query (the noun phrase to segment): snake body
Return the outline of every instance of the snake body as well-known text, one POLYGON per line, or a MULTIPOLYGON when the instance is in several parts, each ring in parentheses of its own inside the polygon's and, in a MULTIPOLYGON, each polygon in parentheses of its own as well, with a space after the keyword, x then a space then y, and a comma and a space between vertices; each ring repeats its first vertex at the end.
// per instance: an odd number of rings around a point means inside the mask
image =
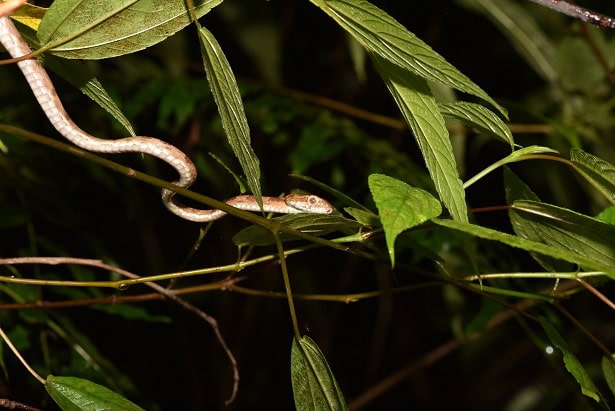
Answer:
MULTIPOLYGON (((179 173, 179 179, 173 183, 186 189, 197 179, 196 167, 186 154, 174 146, 156 138, 139 136, 110 140, 95 137, 80 129, 72 120, 64 108, 46 71, 36 59, 27 59, 18 62, 17 64, 32 90, 37 101, 52 125, 65 138, 77 146, 88 151, 99 153, 145 153, 165 161, 179 173)), ((243 210, 290 214, 306 212, 324 214, 332 213, 333 207, 327 201, 317 196, 308 194, 291 194, 284 197, 262 197, 263 205, 262 210, 254 197, 249 195, 240 195, 227 200, 227 204, 243 210)), ((167 209, 183 219, 196 222, 210 222, 222 217, 227 213, 218 209, 205 210, 188 207, 174 200, 174 191, 162 189, 162 200, 167 209)), ((8 16, 0 16, 0 42, 13 58, 19 58, 32 52, 8 16)))

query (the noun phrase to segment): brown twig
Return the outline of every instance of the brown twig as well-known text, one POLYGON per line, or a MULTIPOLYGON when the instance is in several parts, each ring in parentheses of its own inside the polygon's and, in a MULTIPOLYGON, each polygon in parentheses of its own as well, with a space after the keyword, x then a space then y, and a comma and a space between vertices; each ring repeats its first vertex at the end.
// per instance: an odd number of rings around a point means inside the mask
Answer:
POLYGON ((607 298, 607 297, 589 283, 579 278, 576 280, 599 299, 612 309, 615 310, 615 303, 607 298))
MULTIPOLYGON (((142 302, 156 300, 161 300, 166 297, 158 293, 146 293, 148 294, 130 295, 122 296, 114 295, 92 298, 86 298, 73 300, 51 301, 38 301, 22 303, 10 303, 0 304, 0 310, 40 309, 48 309, 69 308, 87 306, 98 304, 116 304, 142 302)), ((176 295, 181 295, 214 290, 231 290, 234 284, 244 279, 244 277, 233 277, 219 281, 201 285, 195 286, 172 289, 166 289, 170 292, 176 295)))
MULTIPOLYGON (((193 313, 208 323, 214 332, 216 338, 226 354, 232 366, 233 372, 233 386, 231 395, 226 401, 227 405, 235 399, 238 390, 239 378, 239 373, 237 363, 235 358, 225 341, 221 333, 216 319, 182 299, 172 292, 157 284, 150 282, 146 282, 145 285, 155 290, 183 308, 193 313)), ((140 278, 140 276, 125 270, 106 264, 99 260, 65 257, 23 257, 19 258, 14 258, 0 259, 0 264, 45 264, 49 265, 68 264, 73 264, 85 266, 90 266, 112 271, 129 278, 140 278)))
POLYGON ((604 28, 615 29, 615 19, 610 17, 562 0, 529 0, 546 7, 547 7, 569 16, 594 25, 604 28))
POLYGON ((27 411, 41 411, 43 410, 26 404, 14 401, 7 399, 0 399, 0 407, 2 407, 10 410, 27 411))

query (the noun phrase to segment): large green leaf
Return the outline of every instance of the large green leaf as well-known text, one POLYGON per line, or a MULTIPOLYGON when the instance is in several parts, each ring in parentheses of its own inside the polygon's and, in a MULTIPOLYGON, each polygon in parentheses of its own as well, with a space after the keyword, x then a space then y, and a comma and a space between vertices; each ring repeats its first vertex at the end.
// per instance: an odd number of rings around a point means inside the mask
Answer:
POLYGON ((518 218, 517 225, 521 224, 531 226, 533 230, 532 240, 553 246, 571 254, 581 256, 601 264, 615 268, 615 226, 603 222, 597 219, 549 204, 534 201, 518 200, 513 203, 510 213, 516 214, 518 218))
POLYGON ((591 269, 604 272, 611 278, 615 279, 615 265, 605 264, 604 263, 574 252, 567 251, 557 247, 525 239, 517 236, 472 224, 451 220, 446 220, 434 218, 431 221, 436 224, 458 231, 470 234, 480 238, 497 241, 526 251, 538 253, 580 265, 587 269, 591 269))
MULTIPOLYGON (((184 0, 56 0, 46 13, 39 27, 38 36, 40 43, 45 46, 71 39, 70 41, 54 47, 51 52, 56 55, 66 58, 91 59, 101 59, 131 53, 156 44, 183 28, 191 22, 184 0)), ((219 4, 223 0, 194 0, 195 12, 199 18, 219 4)))
POLYGON ((446 127, 438 106, 425 80, 404 71, 397 66, 378 56, 373 55, 373 60, 379 72, 396 102, 414 135, 420 148, 437 191, 453 218, 462 221, 468 221, 464 189, 458 173, 452 147, 446 127))
POLYGON ((347 406, 336 380, 323 354, 313 340, 306 335, 299 340, 293 339, 291 354, 291 376, 296 410, 303 411, 347 410, 347 406))
POLYGON ((364 0, 310 0, 331 17, 370 52, 424 79, 445 84, 453 88, 478 97, 488 102, 498 109, 505 116, 507 111, 500 106, 484 91, 432 49, 384 11, 364 0))
POLYGON ((202 26, 199 31, 199 37, 204 65, 207 76, 221 119, 228 141, 235 155, 238 159, 245 174, 248 186, 260 205, 262 204, 261 197, 259 161, 250 144, 250 131, 243 107, 241 97, 233 71, 220 46, 212 34, 202 26))
POLYGON ((427 192, 421 189, 412 187, 403 182, 387 176, 378 174, 371 174, 368 180, 371 193, 377 206, 384 231, 388 252, 393 266, 395 262, 395 252, 394 247, 397 236, 402 232, 441 214, 442 209, 439 201, 427 192))
POLYGON ((140 407, 116 393, 105 387, 84 379, 74 377, 50 376, 47 379, 45 386, 48 393, 63 411, 101 411, 106 410, 113 411, 117 410, 128 411, 144 411, 140 407))
MULTIPOLYGON (((506 198, 507 204, 511 204, 518 200, 527 200, 539 202, 540 198, 516 175, 508 168, 508 167, 504 167, 504 179, 506 198)), ((513 230, 519 236, 534 241, 540 241, 541 237, 540 232, 540 226, 531 222, 524 218, 523 214, 510 209, 508 213, 513 230)), ((531 253, 532 257, 547 270, 554 272, 572 271, 574 266, 569 263, 540 254, 535 253, 531 253)))
POLYGON ((563 359, 566 369, 573 375, 580 387, 582 393, 598 402, 600 401, 599 394, 597 388, 591 379, 589 375, 578 359, 573 353, 567 343, 558 332, 554 326, 546 319, 544 317, 540 317, 540 322, 551 343, 557 347, 563 353, 563 359))
POLYGON ((570 152, 570 158, 576 170, 596 189, 600 192, 613 204, 615 204, 615 166, 612 164, 598 157, 579 149, 572 149, 570 152))

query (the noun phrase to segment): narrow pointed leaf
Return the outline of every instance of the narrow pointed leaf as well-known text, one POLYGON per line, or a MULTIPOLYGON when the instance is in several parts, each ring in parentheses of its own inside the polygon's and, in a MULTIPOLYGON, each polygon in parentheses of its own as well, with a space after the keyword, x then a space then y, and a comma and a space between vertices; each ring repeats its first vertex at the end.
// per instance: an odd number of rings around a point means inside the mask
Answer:
POLYGON ((250 132, 236 80, 229 63, 214 36, 206 29, 201 27, 199 31, 199 37, 204 65, 207 76, 221 119, 228 141, 243 170, 250 190, 256 198, 258 203, 262 205, 260 182, 260 171, 258 159, 250 144, 250 132))
POLYGON ((514 143, 513 135, 508 127, 495 113, 483 106, 477 104, 465 102, 453 102, 455 103, 440 104, 439 107, 441 114, 449 118, 459 120, 470 126, 475 128, 481 132, 497 138, 507 143, 512 147, 514 143))
POLYGON ((582 256, 605 265, 615 266, 615 226, 603 222, 599 220, 570 210, 539 202, 524 200, 519 200, 514 202, 510 213, 516 213, 522 223, 533 228, 533 240, 553 246, 572 254, 582 256))
POLYGON ((84 94, 106 111, 127 130, 130 135, 134 136, 135 132, 128 120, 112 98, 111 98, 98 79, 94 76, 83 62, 75 60, 62 60, 51 55, 43 57, 43 64, 52 71, 59 75, 71 84, 79 89, 84 94))
POLYGON ((377 206, 384 231, 389 255, 393 266, 395 262, 395 240, 399 234, 428 220, 441 214, 442 209, 439 201, 426 191, 412 187, 403 182, 387 176, 378 174, 371 174, 368 180, 371 193, 377 206))
POLYGON ((296 410, 303 411, 347 410, 347 406, 336 380, 322 352, 311 338, 304 336, 298 341, 294 338, 291 353, 291 376, 296 410))
POLYGON ((570 158, 576 170, 595 188, 600 192, 613 204, 615 204, 615 165, 612 164, 598 157, 579 149, 572 149, 570 152, 570 158))
MULTIPOLYGON (((540 200, 538 196, 516 175, 507 167, 504 167, 504 180, 507 204, 512 204, 516 201, 521 200, 527 200, 539 202, 540 200)), ((540 241, 541 236, 539 227, 526 220, 519 212, 509 209, 508 215, 513 229, 518 236, 534 241, 540 241)), ((534 259, 546 269, 553 272, 574 271, 574 266, 569 263, 540 254, 536 253, 530 253, 534 259)))
POLYGON ((585 369, 568 345, 555 328, 543 316, 539 318, 541 324, 551 343, 559 349, 563 355, 563 359, 566 369, 573 375, 580 387, 582 393, 598 402, 600 401, 598 390, 585 369))
POLYGON ((437 191, 442 201, 449 211, 453 218, 462 221, 468 221, 464 189, 458 173, 451 143, 443 118, 427 84, 424 80, 411 74, 405 72, 398 67, 377 56, 372 56, 376 66, 415 137, 423 155, 428 169, 437 191))
POLYGON ((498 109, 505 116, 507 111, 500 106, 479 87, 417 37, 384 11, 364 0, 310 0, 331 17, 369 51, 410 73, 427 80, 442 83, 456 89, 478 97, 488 102, 498 109))
POLYGON ((606 264, 573 252, 564 251, 560 248, 529 240, 517 236, 472 224, 459 222, 454 220, 446 220, 434 218, 430 222, 458 231, 464 232, 480 238, 501 242, 501 243, 530 252, 535 252, 583 266, 585 268, 603 272, 613 279, 615 279, 615 266, 606 264))
MULTIPOLYGON (((38 36, 40 43, 45 46, 66 40, 77 35, 74 39, 53 48, 52 53, 64 58, 97 59, 112 57, 135 52, 158 43, 185 27, 191 22, 184 0, 115 0, 91 1, 55 0, 45 15, 39 27, 38 36)), ((194 0, 195 12, 199 18, 221 3, 221 0, 194 0)))
POLYGON ((74 377, 48 376, 45 386, 46 390, 60 408, 64 411, 89 411, 112 410, 135 411, 143 411, 143 409, 120 395, 112 391, 107 388, 84 379, 74 377))

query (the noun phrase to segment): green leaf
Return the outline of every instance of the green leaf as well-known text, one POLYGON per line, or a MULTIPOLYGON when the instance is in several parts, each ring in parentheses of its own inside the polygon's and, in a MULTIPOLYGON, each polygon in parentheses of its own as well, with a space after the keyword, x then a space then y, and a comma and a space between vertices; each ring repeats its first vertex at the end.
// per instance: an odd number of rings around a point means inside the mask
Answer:
POLYGON ((370 211, 366 211, 362 209, 359 209, 351 207, 346 207, 348 208, 344 208, 344 211, 353 217, 356 221, 365 226, 377 226, 381 225, 379 216, 375 214, 370 211))
POLYGON ((420 78, 444 84, 461 91, 478 97, 488 102, 498 109, 505 116, 507 111, 500 106, 485 92, 421 40, 382 10, 364 0, 310 0, 319 7, 347 31, 370 52, 402 68, 404 72, 413 73, 420 78))
POLYGON ((611 206, 601 211, 596 217, 598 219, 612 225, 615 225, 615 206, 611 206))
POLYGON ((324 356, 314 341, 307 335, 298 340, 293 338, 291 353, 291 376, 296 410, 303 411, 346 410, 347 406, 343 396, 335 378, 324 356))
POLYGON ((124 115, 115 102, 108 94, 102 85, 83 62, 76 60, 62 60, 51 55, 42 57, 44 66, 57 74, 74 86, 80 89, 83 94, 84 94, 106 111, 126 129, 129 134, 133 136, 136 134, 129 121, 124 115))
MULTIPOLYGON (((300 214, 290 214, 275 218, 274 220, 281 222, 286 226, 295 230, 312 234, 318 236, 324 235, 334 231, 343 230, 357 230, 362 226, 355 221, 335 215, 302 213, 300 214)), ((270 230, 263 227, 254 225, 246 228, 237 233, 232 239, 235 245, 240 246, 263 246, 275 244, 276 240, 270 230)), ((289 234, 278 234, 278 237, 284 241, 297 240, 297 238, 289 234)))
POLYGON ((615 204, 615 166, 607 161, 579 149, 572 149, 570 152, 570 158, 575 169, 596 189, 601 193, 613 204, 615 204))
POLYGON ((229 63, 214 36, 207 29, 200 27, 199 34, 202 55, 205 69, 228 141, 245 174, 248 186, 258 202, 262 207, 259 161, 250 144, 250 132, 236 80, 229 63))
POLYGON ((440 111, 443 116, 461 121, 483 133, 496 137, 512 146, 514 145, 513 135, 508 127, 495 113, 483 106, 477 104, 464 102, 453 102, 455 103, 441 104, 439 106, 440 111))
POLYGON ((105 387, 84 379, 72 377, 55 376, 49 375, 45 387, 48 393, 63 411, 98 411, 105 410, 140 411, 144 411, 140 407, 116 393, 105 387))
POLYGON ((608 386, 611 392, 615 397, 615 360, 611 357, 603 356, 601 364, 603 373, 608 386))
POLYGON ((539 202, 523 200, 517 200, 512 206, 510 213, 516 213, 518 218, 517 225, 522 224, 532 227, 532 240, 553 246, 571 254, 578 255, 607 266, 615 267, 615 226, 608 224, 596 219, 570 210, 539 202))
POLYGON ((551 343, 557 347, 563 353, 563 359, 566 369, 573 375, 580 387, 582 393, 598 402, 600 401, 598 390, 591 379, 589 375, 575 355, 574 355, 566 342, 551 323, 544 317, 539 318, 541 324, 551 343))
POLYGON ((507 0, 458 0, 458 2, 471 9, 477 10, 489 18, 511 42, 514 47, 533 69, 545 80, 551 83, 559 81, 559 70, 557 64, 556 52, 552 43, 535 21, 535 15, 521 7, 518 2, 507 0))
MULTIPOLYGON (((114 0, 90 1, 56 0, 46 13, 41 23, 37 34, 41 44, 45 46, 61 42, 78 34, 77 37, 63 44, 53 48, 50 52, 55 55, 66 58, 83 59, 100 59, 132 53, 158 43, 185 27, 191 22, 184 0, 114 0)), ((221 3, 221 0, 194 0, 196 16, 200 17, 206 14, 214 7, 221 3)))
MULTIPOLYGON (((511 204, 518 200, 527 200, 539 202, 540 200, 538 196, 517 176, 507 167, 504 167, 504 180, 507 204, 511 204)), ((540 232, 540 226, 526 220, 522 214, 509 208, 508 213, 511 224, 514 231, 518 236, 535 241, 540 241, 541 237, 540 232)), ((530 253, 534 259, 546 269, 553 272, 561 272, 574 270, 570 263, 563 262, 560 260, 535 253, 530 253)))
POLYGON ((384 230, 389 255, 393 267, 395 262, 395 251, 394 247, 397 236, 402 232, 441 214, 442 210, 440 202, 429 193, 421 189, 412 187, 403 182, 387 176, 378 174, 371 174, 368 179, 369 187, 377 207, 384 230))
POLYGON ((367 54, 365 48, 353 37, 349 35, 347 37, 347 45, 351 59, 353 63, 353 67, 359 83, 365 83, 367 78, 366 68, 367 54))
POLYGON ((454 219, 462 221, 468 221, 464 189, 458 173, 451 143, 443 118, 426 82, 420 78, 405 72, 398 67, 377 56, 372 56, 377 69, 388 87, 417 141, 438 194, 454 219))
POLYGON ((458 231, 464 232, 480 238, 497 241, 513 247, 525 250, 529 252, 534 252, 573 263, 581 265, 586 268, 604 272, 611 278, 615 279, 615 266, 606 264, 584 256, 574 252, 565 251, 560 248, 529 240, 516 236, 472 224, 459 222, 454 220, 446 220, 434 218, 431 221, 436 224, 458 231))

